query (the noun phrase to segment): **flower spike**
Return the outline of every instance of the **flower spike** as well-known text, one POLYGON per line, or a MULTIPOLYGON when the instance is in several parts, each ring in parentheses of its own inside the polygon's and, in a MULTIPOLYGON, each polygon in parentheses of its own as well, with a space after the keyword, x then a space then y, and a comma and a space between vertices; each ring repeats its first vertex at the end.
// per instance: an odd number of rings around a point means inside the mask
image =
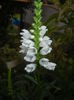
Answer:
POLYGON ((23 53, 24 55, 24 60, 30 63, 31 64, 27 64, 25 68, 25 72, 26 71, 29 73, 33 72, 36 68, 37 66, 36 62, 39 62, 40 65, 45 68, 49 70, 54 70, 56 65, 56 64, 49 61, 49 59, 43 57, 45 56, 43 55, 46 55, 52 51, 51 45, 52 41, 49 37, 45 35, 48 30, 46 26, 45 25, 41 25, 41 17, 42 19, 41 15, 42 9, 41 11, 42 4, 41 0, 35 0, 34 3, 35 7, 34 12, 34 21, 32 25, 32 29, 29 30, 31 31, 29 31, 25 29, 24 28, 20 34, 21 36, 21 44, 20 49, 21 47, 20 53, 23 53), (42 56, 43 58, 41 58, 42 56))

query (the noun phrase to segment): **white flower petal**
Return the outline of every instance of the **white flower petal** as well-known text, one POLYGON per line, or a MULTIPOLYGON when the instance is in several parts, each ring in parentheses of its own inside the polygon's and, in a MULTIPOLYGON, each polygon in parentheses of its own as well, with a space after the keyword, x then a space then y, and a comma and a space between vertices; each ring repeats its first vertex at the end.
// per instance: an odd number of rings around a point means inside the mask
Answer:
POLYGON ((36 68, 36 64, 28 64, 24 69, 29 73, 34 71, 36 68))
POLYGON ((28 47, 27 55, 33 55, 37 54, 37 49, 34 47, 30 47, 29 49, 28 47))
POLYGON ((51 70, 55 70, 55 68, 56 64, 51 62, 49 62, 47 67, 45 67, 46 69, 51 70))
POLYGON ((45 47, 40 50, 40 54, 45 55, 46 55, 51 52, 52 48, 47 46, 45 47))
POLYGON ((45 41, 42 40, 39 45, 41 47, 43 47, 50 46, 52 42, 52 40, 43 40, 45 41))
POLYGON ((46 67, 48 65, 49 61, 47 58, 42 58, 41 60, 40 58, 39 64, 44 67, 46 67))
POLYGON ((40 33, 39 33, 41 37, 43 37, 47 31, 47 29, 43 30, 41 30, 40 33))
POLYGON ((40 27, 41 30, 45 30, 47 27, 43 25, 43 26, 40 27))
POLYGON ((40 29, 40 33, 39 33, 42 38, 48 30, 46 27, 47 26, 41 26, 40 29))
POLYGON ((24 33, 23 38, 30 39, 31 37, 31 35, 29 34, 25 34, 24 33))
POLYGON ((46 47, 47 45, 50 46, 52 42, 52 40, 49 40, 51 39, 47 36, 44 36, 42 39, 42 40, 39 45, 41 47, 46 47))
POLYGON ((20 32, 20 35, 24 35, 24 32, 20 32))
POLYGON ((27 53, 28 48, 22 45, 20 46, 21 50, 18 52, 23 53, 27 53))
POLYGON ((45 36, 44 35, 43 40, 49 40, 51 39, 47 36, 45 36))
POLYGON ((21 31, 24 31, 19 34, 22 35, 23 39, 25 38, 26 39, 33 39, 34 37, 34 35, 31 35, 29 31, 24 29, 21 31))
POLYGON ((24 45, 26 47, 33 47, 34 46, 34 42, 31 40, 27 39, 23 39, 22 41, 22 45, 24 45))
POLYGON ((28 33, 30 32, 26 29, 22 29, 22 30, 24 33, 28 33))
POLYGON ((49 62, 49 60, 45 58, 41 58, 43 59, 40 59, 39 64, 45 68, 49 70, 54 70, 56 65, 55 63, 49 62))
POLYGON ((27 39, 31 37, 31 33, 30 35, 29 31, 26 30, 26 32, 21 32, 20 35, 21 35, 25 38, 27 38, 27 39))
POLYGON ((24 61, 25 60, 29 62, 34 62, 36 60, 36 56, 34 55, 27 55, 24 57, 24 61))
POLYGON ((24 50, 20 50, 19 53, 25 53, 25 51, 24 50))

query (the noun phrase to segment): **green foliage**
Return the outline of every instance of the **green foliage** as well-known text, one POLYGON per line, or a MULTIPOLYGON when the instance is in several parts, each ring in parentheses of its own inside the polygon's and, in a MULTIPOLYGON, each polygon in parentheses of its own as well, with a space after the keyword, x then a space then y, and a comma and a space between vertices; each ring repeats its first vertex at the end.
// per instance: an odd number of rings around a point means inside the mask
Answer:
POLYGON ((11 74, 12 76, 11 72, 11 68, 9 68, 8 71, 8 92, 10 96, 13 96, 13 92, 12 83, 11 74))
POLYGON ((5 61, 10 61, 18 58, 19 56, 19 52, 18 54, 19 50, 19 41, 20 39, 18 34, 19 32, 19 28, 18 27, 14 27, 10 24, 7 28, 7 35, 8 39, 5 44, 1 47, 0 52, 0 58, 5 61), (17 37, 17 38, 16 39, 16 37, 17 37))
POLYGON ((53 44, 52 42, 53 49, 52 53, 48 57, 49 59, 49 57, 57 63, 57 66, 55 72, 56 79, 56 83, 60 89, 62 91, 56 93, 61 93, 57 95, 59 96, 57 97, 56 95, 56 100, 60 100, 58 99, 63 100, 61 99, 67 100, 71 100, 69 99, 73 100, 73 95, 72 97, 74 89, 71 88, 73 82, 74 82, 73 78, 72 73, 74 73, 74 67, 73 69, 74 63, 74 53, 73 51, 74 47, 73 43, 74 45, 74 33, 73 35, 74 27, 74 11, 72 9, 71 5, 73 5, 70 0, 66 0, 67 1, 63 4, 65 5, 57 5, 58 11, 58 13, 53 14, 50 16, 49 17, 49 18, 45 24, 48 26, 49 31, 48 35, 53 39, 53 44), (69 2, 70 1, 70 4, 69 2))

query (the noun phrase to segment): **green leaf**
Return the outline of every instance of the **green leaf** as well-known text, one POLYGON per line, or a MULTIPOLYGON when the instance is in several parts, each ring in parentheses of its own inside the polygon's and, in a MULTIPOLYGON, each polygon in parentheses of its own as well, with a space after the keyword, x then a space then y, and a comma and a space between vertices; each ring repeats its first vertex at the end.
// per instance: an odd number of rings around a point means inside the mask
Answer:
POLYGON ((36 80, 32 77, 31 76, 26 74, 25 77, 36 84, 38 84, 36 80))

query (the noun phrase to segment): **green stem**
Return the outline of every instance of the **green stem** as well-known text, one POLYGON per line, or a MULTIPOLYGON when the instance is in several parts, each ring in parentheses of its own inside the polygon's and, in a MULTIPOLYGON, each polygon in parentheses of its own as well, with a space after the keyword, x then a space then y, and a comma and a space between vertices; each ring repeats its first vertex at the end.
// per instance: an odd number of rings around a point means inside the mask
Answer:
POLYGON ((71 29, 70 36, 72 40, 72 27, 71 29))
POLYGON ((35 80, 39 86, 41 84, 40 73, 40 69, 38 65, 38 62, 36 62, 36 66, 37 68, 35 76, 35 80))
MULTIPOLYGON (((35 0, 34 3, 35 8, 34 11, 34 21, 33 25, 34 33, 35 39, 34 37, 35 48, 37 49, 36 60, 36 62, 37 66, 39 62, 40 56, 40 55, 39 51, 40 53, 39 49, 40 49, 39 45, 40 41, 39 40, 40 35, 39 32, 40 34, 40 29, 39 29, 41 26, 41 17, 42 19, 41 15, 42 9, 41 11, 42 5, 42 4, 41 0, 35 0)), ((38 86, 40 83, 40 71, 38 65, 37 67, 37 73, 35 77, 36 82, 37 80, 38 86)))
POLYGON ((14 95, 13 94, 12 84, 11 75, 11 68, 9 68, 8 71, 8 91, 10 96, 14 95))

